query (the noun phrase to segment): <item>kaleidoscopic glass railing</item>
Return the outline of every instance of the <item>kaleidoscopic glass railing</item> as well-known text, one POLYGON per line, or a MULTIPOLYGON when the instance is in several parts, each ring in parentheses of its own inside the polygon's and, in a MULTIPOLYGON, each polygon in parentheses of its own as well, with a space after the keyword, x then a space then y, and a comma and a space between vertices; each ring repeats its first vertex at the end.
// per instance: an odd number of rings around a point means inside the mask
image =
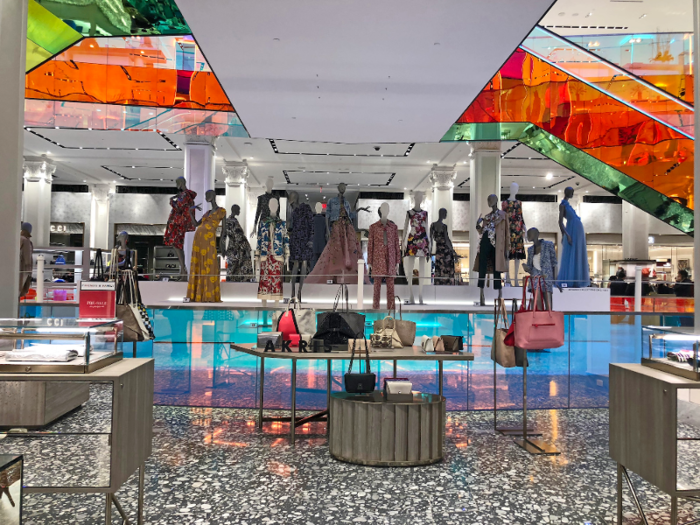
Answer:
POLYGON ((644 80, 637 77, 620 67, 603 59, 599 56, 541 27, 536 27, 522 43, 521 48, 579 80, 592 86, 614 99, 632 107, 642 114, 663 124, 689 138, 694 138, 694 110, 692 105, 673 97, 667 92, 644 80))

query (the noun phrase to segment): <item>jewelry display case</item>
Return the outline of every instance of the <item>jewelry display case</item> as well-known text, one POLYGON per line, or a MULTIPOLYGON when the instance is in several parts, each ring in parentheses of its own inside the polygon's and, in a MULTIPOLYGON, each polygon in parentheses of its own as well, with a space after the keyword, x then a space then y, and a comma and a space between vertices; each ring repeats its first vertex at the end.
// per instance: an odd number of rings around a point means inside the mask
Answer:
POLYGON ((698 357, 700 346, 700 334, 693 334, 693 328, 648 326, 643 326, 643 340, 646 346, 643 352, 641 364, 653 368, 691 380, 700 381, 700 363, 698 363, 698 357))
POLYGON ((72 373, 81 374, 93 372, 122 359, 122 340, 123 324, 122 320, 56 318, 38 318, 34 319, 0 319, 0 373, 72 373))
POLYGON ((23 457, 20 455, 0 454, 0 522, 4 525, 20 525, 22 521, 22 500, 23 478, 23 457))

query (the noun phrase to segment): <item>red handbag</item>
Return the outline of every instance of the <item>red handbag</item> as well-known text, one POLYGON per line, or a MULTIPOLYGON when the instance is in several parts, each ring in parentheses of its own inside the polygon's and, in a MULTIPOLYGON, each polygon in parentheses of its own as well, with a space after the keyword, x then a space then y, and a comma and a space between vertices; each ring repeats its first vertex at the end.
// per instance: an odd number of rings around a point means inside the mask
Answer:
POLYGON ((282 332, 282 339, 285 341, 291 340, 292 342, 289 346, 294 347, 299 345, 300 334, 298 333, 296 323, 294 318, 293 311, 288 309, 279 318, 276 331, 282 332))
POLYGON ((524 283, 523 290, 523 305, 514 317, 514 346, 530 350, 540 350, 561 347, 564 343, 564 313, 545 309, 538 309, 540 304, 543 300, 544 287, 542 277, 532 280, 533 297, 528 308, 523 311, 527 289, 527 279, 524 283))

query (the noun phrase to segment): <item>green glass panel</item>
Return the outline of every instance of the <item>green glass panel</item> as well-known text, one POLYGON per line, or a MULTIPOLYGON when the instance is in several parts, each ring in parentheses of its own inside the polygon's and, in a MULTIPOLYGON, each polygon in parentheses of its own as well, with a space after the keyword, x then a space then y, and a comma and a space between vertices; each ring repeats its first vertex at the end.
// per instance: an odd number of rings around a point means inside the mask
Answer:
POLYGON ((685 233, 692 235, 694 230, 693 211, 647 186, 536 126, 528 123, 467 123, 465 124, 454 124, 442 139, 442 142, 459 141, 494 141, 499 140, 518 141, 565 167, 624 200, 685 233))
POLYGON ((82 38, 81 34, 76 31, 39 4, 34 0, 30 0, 28 6, 27 39, 33 43, 32 49, 41 48, 51 56, 56 55, 82 38))
POLYGON ((51 58, 52 54, 48 51, 27 38, 26 45, 26 71, 29 71, 47 60, 51 58))
POLYGON ((41 0, 42 5, 52 13, 72 26, 84 36, 116 36, 173 35, 192 34, 174 0, 41 0))

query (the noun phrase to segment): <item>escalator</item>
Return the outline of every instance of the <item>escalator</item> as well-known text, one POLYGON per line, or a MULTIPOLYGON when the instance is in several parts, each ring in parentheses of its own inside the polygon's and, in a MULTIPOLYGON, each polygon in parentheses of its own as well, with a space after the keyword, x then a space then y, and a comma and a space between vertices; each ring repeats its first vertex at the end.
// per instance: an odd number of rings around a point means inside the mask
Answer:
POLYGON ((693 200, 694 118, 692 106, 602 60, 595 60, 576 49, 575 57, 570 53, 553 52, 555 37, 541 28, 537 28, 503 66, 445 135, 441 141, 471 141, 516 140, 685 233, 693 234, 693 200))

